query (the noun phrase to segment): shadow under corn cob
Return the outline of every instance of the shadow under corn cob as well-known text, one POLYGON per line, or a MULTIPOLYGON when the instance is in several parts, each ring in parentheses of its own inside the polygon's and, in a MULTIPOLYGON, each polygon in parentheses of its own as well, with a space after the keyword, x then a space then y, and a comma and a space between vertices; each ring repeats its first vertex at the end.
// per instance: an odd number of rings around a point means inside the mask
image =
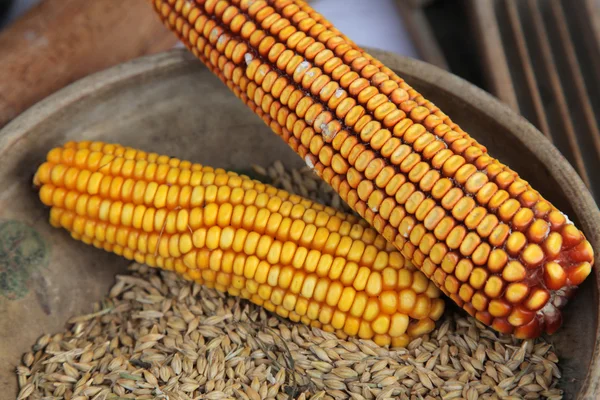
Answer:
POLYGON ((576 287, 590 274, 594 250, 576 227, 516 173, 487 154, 487 150, 451 121, 449 117, 408 85, 404 80, 360 49, 305 3, 293 0, 154 0, 155 8, 168 27, 175 31, 185 45, 302 157, 354 209, 468 313, 499 331, 525 338, 554 332, 562 322, 560 311, 576 287))

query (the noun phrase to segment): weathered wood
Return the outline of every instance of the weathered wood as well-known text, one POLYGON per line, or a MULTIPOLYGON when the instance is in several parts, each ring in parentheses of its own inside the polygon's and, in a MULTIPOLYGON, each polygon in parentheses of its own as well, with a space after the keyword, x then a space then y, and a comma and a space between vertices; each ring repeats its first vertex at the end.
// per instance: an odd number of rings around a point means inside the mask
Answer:
POLYGON ((468 0, 472 13, 471 18, 483 63, 482 68, 488 79, 487 89, 509 104, 517 104, 517 110, 547 135, 575 167, 593 193, 600 199, 600 176, 597 172, 600 168, 600 118, 596 110, 600 109, 600 0, 570 1, 566 0, 468 0), (489 34, 489 26, 499 26, 500 35, 489 34))
POLYGON ((404 0, 397 0, 396 4, 409 35, 421 59, 442 69, 449 70, 448 64, 434 35, 432 28, 429 23, 422 8, 413 6, 404 0))
POLYGON ((519 112, 519 106, 514 86, 500 34, 500 30, 493 6, 493 0, 477 0, 468 2, 470 22, 474 27, 474 35, 478 38, 477 43, 479 52, 483 58, 482 63, 484 76, 489 90, 514 110, 519 112))

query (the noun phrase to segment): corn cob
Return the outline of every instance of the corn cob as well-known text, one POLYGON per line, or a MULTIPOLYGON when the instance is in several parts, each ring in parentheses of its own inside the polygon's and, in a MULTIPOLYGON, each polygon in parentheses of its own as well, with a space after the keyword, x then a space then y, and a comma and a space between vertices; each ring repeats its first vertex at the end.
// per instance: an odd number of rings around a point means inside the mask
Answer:
POLYGON ((153 0, 156 11, 187 47, 280 136, 360 215, 408 258, 447 295, 470 314, 498 331, 526 338, 554 332, 562 322, 560 310, 579 284, 589 275, 593 261, 593 251, 590 244, 576 227, 515 172, 487 154, 487 149, 474 140, 437 107, 417 92, 391 70, 359 48, 305 3, 298 0, 153 0))
POLYGON ((362 220, 234 173, 114 145, 97 142, 70 143, 49 152, 47 160, 37 171, 34 182, 39 188, 42 202, 51 207, 50 218, 51 225, 69 230, 74 238, 141 263, 176 271, 185 278, 249 300, 282 316, 343 335, 353 335, 374 340, 381 345, 405 346, 413 338, 431 331, 442 314, 444 305, 437 287, 362 220))

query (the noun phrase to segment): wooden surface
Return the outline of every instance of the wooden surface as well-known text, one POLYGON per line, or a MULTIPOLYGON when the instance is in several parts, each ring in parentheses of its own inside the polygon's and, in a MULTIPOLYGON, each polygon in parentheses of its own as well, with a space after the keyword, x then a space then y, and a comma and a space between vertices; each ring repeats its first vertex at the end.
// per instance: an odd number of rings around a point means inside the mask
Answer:
MULTIPOLYGON (((21 354, 27 350, 42 332, 56 332, 63 329, 65 321, 74 314, 89 312, 92 302, 100 299, 127 261, 72 240, 66 232, 52 228, 48 223, 48 210, 43 207, 31 185, 32 175, 50 148, 70 140, 97 140, 117 142, 223 168, 241 168, 253 163, 265 165, 279 158, 288 165, 299 165, 302 161, 279 139, 216 78, 187 52, 174 51, 137 60, 89 77, 66 88, 40 103, 13 121, 0 132, 0 244, 12 239, 11 252, 0 250, 0 263, 23 279, 15 280, 9 291, 4 287, 0 292, 0 337, 9 339, 0 341, 0 384, 6 394, 16 393, 15 367, 21 354)), ((600 214, 589 192, 572 168, 551 144, 534 127, 491 96, 460 79, 428 64, 376 51, 369 52, 398 73, 439 106, 499 158, 514 168, 582 228, 595 249, 600 248, 600 214)), ((600 269, 597 261, 592 276, 586 280, 564 312, 565 322, 559 332, 551 337, 560 358, 563 375, 561 386, 570 398, 595 399, 600 381, 600 353, 598 321, 599 304, 598 287, 600 269)))
MULTIPOLYGON (((510 72, 507 63, 502 61, 507 59, 506 50, 501 46, 488 47, 484 41, 476 40, 477 44, 482 48, 478 49, 482 56, 482 64, 486 66, 487 77, 489 78, 487 83, 490 91, 495 94, 514 110, 518 110, 518 103, 513 86, 510 72), (489 76, 493 73, 493 77, 489 76)), ((490 38, 490 42, 501 43, 499 23, 494 17, 493 0, 481 0, 473 3, 471 11, 473 21, 486 21, 486 24, 479 25, 478 33, 490 38)))
POLYGON ((177 38, 165 29, 146 0, 45 0, 0 34, 0 121, 0 127, 35 103, 68 84, 89 74, 145 54, 166 50, 175 44, 177 38))
POLYGON ((433 29, 425 14, 424 7, 432 1, 423 0, 396 0, 396 5, 405 25, 409 35, 421 59, 429 63, 445 70, 450 70, 447 61, 434 35, 433 29))
POLYGON ((424 7, 432 3, 436 0, 399 0, 408 4, 412 7, 424 7))
POLYGON ((471 21, 483 62, 482 68, 487 78, 487 88, 538 127, 558 148, 575 168, 595 196, 600 201, 600 79, 600 0, 468 0, 472 17, 471 21))

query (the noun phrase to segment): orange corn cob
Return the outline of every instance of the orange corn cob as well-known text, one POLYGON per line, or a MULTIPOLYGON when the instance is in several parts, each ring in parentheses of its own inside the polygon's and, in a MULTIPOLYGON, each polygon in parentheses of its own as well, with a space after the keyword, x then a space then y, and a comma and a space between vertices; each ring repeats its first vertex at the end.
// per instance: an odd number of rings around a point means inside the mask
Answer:
POLYGON ((175 31, 184 44, 303 158, 359 214, 408 258, 447 295, 470 314, 499 331, 525 338, 554 332, 562 322, 560 311, 576 287, 590 274, 594 250, 576 227, 515 172, 487 154, 487 149, 474 140, 437 107, 417 92, 393 72, 359 48, 304 2, 292 0, 153 0, 155 8, 168 27, 175 31))
POLYGON ((145 264, 175 271, 188 279, 249 300, 285 317, 343 335, 353 335, 374 340, 381 345, 405 346, 413 338, 431 331, 442 314, 444 307, 438 288, 364 221, 237 174, 111 144, 83 142, 68 144, 50 151, 46 161, 37 171, 34 182, 39 188, 42 202, 51 207, 50 218, 52 225, 69 230, 74 238, 145 264))

